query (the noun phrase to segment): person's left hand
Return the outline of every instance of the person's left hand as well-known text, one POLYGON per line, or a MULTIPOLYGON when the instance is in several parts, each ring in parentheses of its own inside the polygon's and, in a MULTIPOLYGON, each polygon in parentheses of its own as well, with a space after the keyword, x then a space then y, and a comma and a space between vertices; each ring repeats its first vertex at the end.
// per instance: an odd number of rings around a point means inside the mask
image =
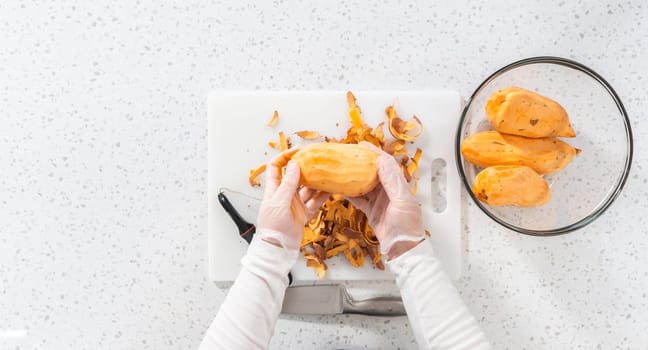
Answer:
POLYGON ((270 243, 284 247, 290 250, 298 250, 301 245, 304 225, 317 211, 330 194, 303 187, 299 188, 300 178, 300 169, 297 163, 289 159, 298 151, 297 147, 280 153, 268 163, 266 169, 264 197, 261 204, 257 220, 257 236, 270 243), (285 173, 282 177, 282 169, 286 165, 285 173))

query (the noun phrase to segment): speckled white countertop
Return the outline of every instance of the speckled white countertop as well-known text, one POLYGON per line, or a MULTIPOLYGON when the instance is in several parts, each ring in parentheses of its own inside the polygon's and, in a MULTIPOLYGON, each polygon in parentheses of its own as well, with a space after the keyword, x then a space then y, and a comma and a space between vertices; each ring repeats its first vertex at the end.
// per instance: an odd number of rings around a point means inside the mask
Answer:
MULTIPOLYGON (((488 220, 464 195, 466 251, 465 275, 456 285, 497 349, 639 349, 648 345, 648 252, 648 184, 645 179, 648 99, 648 8, 643 1, 608 3, 497 1, 453 1, 439 6, 427 1, 352 1, 336 6, 323 2, 314 7, 298 1, 253 2, 229 1, 94 1, 27 2, 10 0, 0 2, 0 339, 0 349, 195 349, 228 289, 226 285, 215 285, 206 279, 207 151, 206 94, 213 89, 313 90, 322 89, 454 89, 466 96, 491 72, 508 63, 528 56, 557 55, 580 61, 602 74, 617 90, 630 115, 636 143, 633 170, 624 191, 604 216, 577 233, 551 238, 536 238, 513 233, 488 220)), ((278 322, 272 348, 414 348, 406 318, 376 319, 357 316, 285 317, 278 322)))

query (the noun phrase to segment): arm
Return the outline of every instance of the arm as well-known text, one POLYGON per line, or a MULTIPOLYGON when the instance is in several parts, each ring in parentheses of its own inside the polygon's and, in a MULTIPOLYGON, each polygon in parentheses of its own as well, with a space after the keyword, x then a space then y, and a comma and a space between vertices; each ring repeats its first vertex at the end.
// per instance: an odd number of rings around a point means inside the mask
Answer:
POLYGON ((288 281, 287 274, 296 261, 302 241, 303 228, 307 221, 330 195, 302 187, 299 191, 300 170, 298 164, 288 161, 298 149, 291 149, 280 154, 267 164, 264 196, 257 218, 257 232, 242 262, 243 267, 220 309, 215 319, 209 328, 200 347, 201 350, 222 349, 266 349, 272 336, 277 317, 280 312, 288 281), (287 164, 285 174, 282 175, 282 168, 287 164))
POLYGON ((381 184, 374 190, 363 197, 349 198, 352 203, 366 214, 380 244, 381 250, 388 258, 387 264, 396 275, 396 281, 401 290, 401 294, 419 347, 423 349, 491 349, 476 321, 462 301, 457 291, 445 273, 430 244, 425 238, 420 205, 410 190, 399 166, 392 156, 369 144, 363 144, 381 154, 377 170, 381 184))
POLYGON ((246 255, 242 260, 242 269, 229 292, 216 317, 208 329, 199 349, 203 350, 222 349, 264 349, 268 347, 283 301, 285 290, 288 285, 287 273, 294 264, 297 258, 298 251, 290 251, 284 248, 273 245, 261 239, 263 232, 258 232, 251 244, 246 255))
POLYGON ((395 273, 397 284, 401 290, 401 294, 415 337, 420 348, 425 349, 470 349, 480 350, 491 349, 490 345, 476 320, 462 300, 458 292, 444 271, 429 241, 425 240, 413 248, 387 263, 391 271, 395 273))

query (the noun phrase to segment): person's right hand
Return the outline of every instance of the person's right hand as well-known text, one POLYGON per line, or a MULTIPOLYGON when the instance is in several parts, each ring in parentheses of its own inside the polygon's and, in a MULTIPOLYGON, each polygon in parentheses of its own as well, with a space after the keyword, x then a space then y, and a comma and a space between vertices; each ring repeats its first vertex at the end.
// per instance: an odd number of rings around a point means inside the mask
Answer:
POLYGON ((279 154, 267 163, 265 188, 263 200, 257 218, 258 231, 256 235, 266 241, 275 245, 280 246, 292 251, 298 251, 301 245, 304 226, 317 211, 330 194, 304 187, 300 187, 300 169, 298 164, 290 159, 299 149, 290 149, 279 154), (282 175, 282 170, 285 166, 286 173, 282 175))
POLYGON ((372 192, 360 197, 347 197, 349 201, 368 216, 369 223, 380 243, 382 253, 387 255, 390 260, 394 258, 415 246, 425 238, 422 222, 422 215, 420 205, 412 193, 399 165, 393 157, 368 142, 362 142, 361 145, 372 149, 380 154, 377 167, 380 183, 372 192))

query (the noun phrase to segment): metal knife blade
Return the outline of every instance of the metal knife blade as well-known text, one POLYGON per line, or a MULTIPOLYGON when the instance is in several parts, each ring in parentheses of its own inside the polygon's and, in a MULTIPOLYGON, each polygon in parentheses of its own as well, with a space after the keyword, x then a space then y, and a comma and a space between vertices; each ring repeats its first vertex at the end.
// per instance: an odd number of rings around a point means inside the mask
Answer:
POLYGON ((281 312, 285 314, 317 315, 336 314, 358 314, 374 316, 399 316, 406 315, 401 297, 380 297, 358 300, 353 299, 342 285, 315 285, 313 286, 296 286, 287 288, 281 312))

